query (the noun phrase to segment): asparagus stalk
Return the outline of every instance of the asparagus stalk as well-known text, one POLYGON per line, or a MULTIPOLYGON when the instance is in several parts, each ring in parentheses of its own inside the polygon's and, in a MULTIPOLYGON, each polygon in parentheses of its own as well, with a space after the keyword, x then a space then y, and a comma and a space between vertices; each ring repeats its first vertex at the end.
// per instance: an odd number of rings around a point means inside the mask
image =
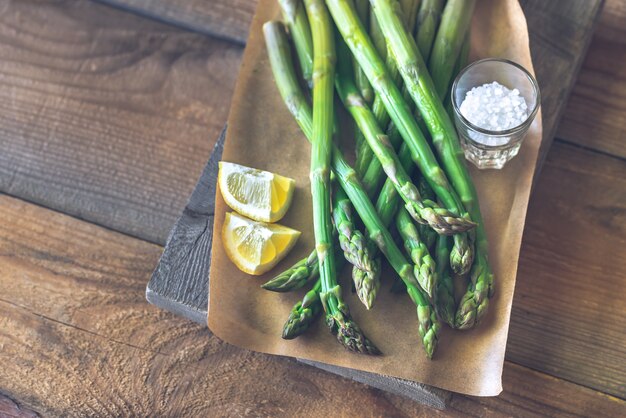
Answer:
POLYGON ((423 202, 417 189, 404 169, 397 155, 389 143, 388 138, 377 125, 375 117, 366 105, 349 76, 350 72, 349 63, 341 57, 346 56, 340 52, 336 78, 336 84, 338 92, 344 104, 353 117, 382 166, 385 172, 396 188, 399 194, 406 203, 406 208, 414 219, 422 223, 427 223, 438 232, 444 234, 451 234, 457 232, 463 232, 475 226, 473 223, 464 218, 456 216, 445 209, 437 206, 433 201, 423 202))
POLYGON ((344 191, 339 186, 335 191, 333 198, 333 217, 336 229, 338 233, 340 245, 344 253, 345 259, 354 266, 352 275, 358 297, 369 310, 372 306, 380 285, 379 277, 380 275, 380 261, 370 249, 366 238, 360 231, 356 229, 352 217, 352 205, 344 191))
POLYGON ((453 81, 460 72, 467 64, 469 56, 470 48, 470 32, 469 29, 464 38, 459 55, 455 64, 452 77, 445 95, 444 102, 444 106, 450 118, 453 120, 454 116, 451 99, 451 93, 453 81))
POLYGON ((424 0, 420 7, 417 20, 418 30, 415 38, 419 50, 425 62, 428 61, 439 24, 444 4, 444 0, 424 0))
MULTIPOLYGON (((419 235, 422 239, 429 250, 430 251, 434 250, 435 243, 438 235, 429 225, 421 224, 417 226, 419 235)), ((425 180, 423 176, 418 176, 417 184, 418 190, 421 196, 425 199, 431 200, 435 200, 436 198, 432 190, 428 184, 425 180)))
POLYGON ((444 322, 453 327, 455 326, 455 312, 456 310, 454 294, 454 283, 448 267, 449 251, 448 245, 449 241, 448 237, 440 235, 436 241, 436 269, 438 278, 438 282, 436 288, 436 310, 439 317, 444 322))
MULTIPOLYGON (((439 199, 444 203, 447 209, 456 214, 469 218, 462 205, 456 193, 452 188, 444 172, 440 167, 429 145, 412 117, 409 106, 403 98, 401 92, 389 76, 384 64, 378 55, 360 23, 356 17, 351 3, 341 0, 327 0, 327 5, 344 39, 366 74, 376 92, 384 102, 387 111, 400 131, 411 152, 411 157, 418 167, 439 199)), ((407 35, 392 7, 391 0, 388 0, 389 13, 393 14, 394 24, 399 25, 400 32, 407 35)), ((401 71, 406 73, 406 67, 415 71, 414 64, 401 61, 400 67, 401 71)), ((468 246, 470 242, 461 240, 455 240, 455 244, 468 246)), ((458 251, 463 254, 467 253, 469 249, 463 248, 458 251)), ((372 0, 371 5, 376 6, 380 0, 372 0)), ((451 262, 458 262, 460 258, 451 258, 451 262)), ((462 270, 462 266, 452 266, 457 270, 462 270)), ((381 29, 385 29, 381 20, 381 29)), ((388 16, 383 16, 388 21, 388 16)))
MULTIPOLYGON (((373 103, 374 97, 374 92, 367 78, 356 62, 353 63, 354 73, 354 80, 364 100, 369 104, 373 103)), ((367 26, 369 21, 370 9, 368 0, 356 0, 355 5, 359 18, 364 25, 367 26)))
POLYGON ((398 275, 406 285, 408 294, 417 307, 419 326, 418 331, 427 355, 431 359, 436 348, 440 326, 434 310, 431 306, 425 293, 420 289, 411 265, 405 258, 377 213, 373 205, 359 181, 356 172, 347 163, 343 157, 340 150, 336 149, 333 155, 333 167, 341 187, 345 190, 366 227, 371 240, 376 243, 398 275))
POLYGON ((444 97, 450 83, 454 69, 456 63, 467 32, 469 28, 475 4, 475 0, 448 0, 442 14, 442 19, 433 46, 431 55, 428 61, 428 66, 436 91, 440 97, 444 97))
POLYGON ((321 290, 319 296, 326 315, 326 324, 342 345, 350 351, 366 354, 379 354, 378 350, 364 335, 358 326, 351 318, 348 307, 343 298, 340 286, 337 282, 335 261, 333 248, 330 199, 330 164, 332 151, 333 111, 335 48, 332 24, 323 0, 304 0, 310 24, 313 38, 313 131, 311 141, 311 191, 312 195, 314 232, 320 269, 321 290))
MULTIPOLYGON (((367 102, 371 104, 374 98, 374 93, 365 75, 358 65, 355 62, 353 66, 354 72, 354 79, 356 84, 364 99, 367 102)), ((368 25, 369 15, 369 4, 368 0, 356 0, 355 5, 359 18, 364 25, 368 25)), ((364 145, 365 138, 358 128, 355 128, 355 140, 356 162, 363 160, 362 152, 366 151, 366 144, 364 145)))
MULTIPOLYGON (((431 256, 423 240, 422 241, 415 226, 412 222, 408 212, 404 209, 400 208, 396 216, 396 226, 404 243, 405 249, 414 265, 414 273, 422 289, 432 298, 434 297, 434 290, 437 284, 438 278, 436 272, 435 261, 431 256)), ((446 265, 448 264, 446 259, 446 265)))
POLYGON ((278 0, 282 13, 283 18, 288 28, 296 48, 296 52, 303 77, 309 86, 312 87, 313 67, 313 48, 311 31, 306 12, 300 0, 278 0))
POLYGON ((302 300, 297 302, 293 308, 283 328, 282 338, 287 339, 293 339, 305 332, 310 326, 319 316, 323 310, 319 295, 321 288, 321 281, 318 279, 312 289, 307 292, 302 300))
MULTIPOLYGON (((362 160, 357 160, 357 171, 363 179, 366 175, 376 179, 382 172, 382 167, 375 157, 373 151, 364 143, 360 152, 362 160)), ((415 14, 417 0, 391 0, 391 4, 397 16, 407 30, 413 31, 416 21, 415 14)), ((375 26, 372 32, 373 37, 382 37, 384 42, 375 39, 375 46, 381 57, 385 57, 385 63, 390 77, 396 85, 402 85, 401 77, 397 67, 395 61, 390 53, 379 28, 375 26)), ((389 123, 390 117, 385 107, 385 103, 377 93, 372 106, 372 110, 379 125, 384 129, 389 123)), ((393 146, 395 149, 402 142, 400 136, 389 136, 393 146)), ((371 18, 376 20, 375 15, 371 18)))
MULTIPOLYGON (((454 127, 444 108, 413 39, 408 36, 401 26, 388 0, 372 0, 371 4, 400 69, 404 80, 431 134, 432 140, 442 162, 472 219, 478 223, 475 233, 476 245, 476 253, 471 275, 471 279, 467 292, 458 308, 455 321, 458 328, 464 329, 474 326, 486 312, 489 297, 493 292, 493 275, 487 259, 487 240, 478 203, 476 190, 471 180, 454 127)), ((447 30, 445 26, 454 24, 446 20, 440 27, 438 33, 445 34, 447 30)), ((431 72, 443 71, 443 69, 433 66, 431 72)), ((468 245, 467 239, 460 245, 468 245)), ((332 4, 339 0, 333 0, 328 3, 332 4)))
POLYGON ((316 250, 315 252, 314 250, 309 256, 299 261, 291 267, 275 277, 261 286, 264 289, 277 292, 287 292, 298 289, 302 287, 311 281, 316 279, 319 274, 319 264, 316 250))

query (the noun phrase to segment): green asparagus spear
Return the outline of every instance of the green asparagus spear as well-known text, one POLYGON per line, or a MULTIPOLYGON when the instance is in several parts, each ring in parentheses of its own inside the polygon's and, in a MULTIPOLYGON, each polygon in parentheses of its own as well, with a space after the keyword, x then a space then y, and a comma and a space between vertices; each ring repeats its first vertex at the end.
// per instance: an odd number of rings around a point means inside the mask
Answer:
POLYGON ((365 136, 366 140, 380 162, 390 180, 394 183, 399 194, 406 203, 406 208, 414 219, 423 223, 427 223, 440 233, 447 234, 462 232, 476 226, 465 218, 458 217, 443 208, 437 206, 434 201, 424 202, 420 197, 416 187, 404 169, 397 155, 378 125, 374 116, 362 99, 350 77, 349 61, 341 58, 346 54, 339 53, 336 81, 337 89, 344 104, 351 114, 365 136))
POLYGON ((439 317, 444 322, 453 327, 455 326, 455 313, 456 307, 454 295, 454 286, 453 279, 450 272, 448 260, 449 258, 449 249, 448 247, 449 237, 441 235, 437 237, 436 246, 436 268, 438 279, 438 283, 436 287, 436 310, 439 317))
POLYGON ((316 251, 313 251, 309 256, 299 261, 291 267, 264 284, 261 287, 267 290, 278 292, 287 292, 298 289, 302 287, 311 281, 316 279, 319 274, 319 265, 316 251))
POLYGON ((320 268, 321 289, 319 296, 326 313, 326 324, 342 345, 350 351, 365 354, 380 354, 379 350, 370 342, 350 316, 349 309, 343 298, 340 286, 337 282, 333 247, 330 199, 330 164, 333 151, 332 137, 334 121, 333 98, 334 67, 336 58, 332 22, 323 0, 304 0, 313 38, 313 64, 314 68, 313 81, 313 125, 311 159, 311 186, 313 209, 314 232, 320 268))
MULTIPOLYGON (((429 250, 430 251, 434 251, 435 243, 438 235, 429 225, 421 224, 417 225, 418 231, 420 236, 429 250)), ((425 199, 431 200, 435 200, 436 198, 432 190, 426 181, 423 176, 418 176, 417 183, 418 190, 421 196, 425 199)))
MULTIPOLYGON (((367 148, 367 144, 363 144, 365 149, 361 150, 362 161, 357 160, 357 172, 363 179, 367 174, 372 178, 377 178, 382 172, 382 167, 378 161, 374 156, 373 150, 367 148), (366 171, 370 171, 369 175, 366 171)), ((416 19, 411 17, 414 13, 416 0, 391 0, 391 3, 397 16, 407 30, 412 31, 414 30, 416 19)), ((385 57, 385 63, 390 77, 393 82, 399 86, 402 84, 400 74, 393 58, 389 52, 386 42, 375 41, 375 45, 381 57, 385 57), (384 48, 384 53, 379 49, 384 48)), ((384 100, 377 94, 371 107, 379 126, 384 129, 389 125, 390 117, 385 106, 384 100)), ((402 142, 400 136, 392 136, 390 139, 394 149, 402 142)), ((372 32, 372 36, 378 36, 379 30, 377 26, 372 32)))
POLYGON ((470 25, 475 3, 475 0, 448 0, 444 8, 441 21, 428 63, 428 67, 437 93, 443 98, 448 89, 457 60, 467 32, 470 25))
POLYGON ((438 278, 436 272, 435 261, 431 256, 425 244, 420 238, 419 234, 408 213, 405 209, 400 208, 396 216, 396 226, 404 243, 405 249, 414 265, 414 273, 422 289, 432 298, 434 297, 434 290, 437 285, 438 278))
POLYGON ((340 187, 336 187, 333 199, 333 217, 335 225, 339 238, 339 242, 344 254, 345 259, 353 265, 353 278, 358 297, 369 310, 372 306, 380 285, 379 277, 380 275, 380 260, 372 252, 369 246, 366 238, 355 226, 352 217, 352 205, 344 191, 340 187))
MULTIPOLYGON (((493 292, 493 275, 487 259, 487 241, 476 192, 464 160, 464 156, 453 124, 446 112, 413 39, 408 36, 401 26, 388 0, 372 0, 371 4, 400 69, 404 80, 431 134, 432 141, 449 176, 464 205, 478 225, 475 231, 476 249, 475 259, 472 266, 471 279, 467 292, 458 308, 455 321, 458 328, 465 329, 474 326, 485 313, 489 297, 493 292)), ((442 20, 438 33, 447 33, 444 24, 442 20)), ((467 239, 459 244, 455 238, 455 245, 470 245, 467 239)), ((431 71, 436 72, 444 70, 433 67, 431 71)), ((339 0, 333 0, 329 5, 339 0)))
POLYGON ((313 68, 313 50, 312 37, 306 12, 300 0, 277 0, 281 8, 283 17, 289 29, 292 38, 296 47, 296 51, 303 77, 310 87, 312 86, 313 68))
POLYGON ((421 5, 418 15, 417 22, 418 30, 415 38, 419 50, 425 62, 428 61, 439 24, 444 4, 444 0, 424 0, 421 5))
MULTIPOLYGON (((400 91, 388 74, 384 64, 374 49, 360 22, 356 19, 354 10, 350 2, 343 0, 326 0, 329 8, 339 30, 370 81, 378 96, 383 99, 387 111, 400 131, 411 152, 412 159, 418 166, 431 187, 447 209, 456 214, 469 218, 462 205, 455 191, 450 185, 444 172, 440 167, 428 143, 420 131, 410 112, 410 108, 404 100, 400 91)), ((393 14, 394 24, 398 24, 400 33, 407 35, 391 5, 391 0, 389 0, 389 14, 393 14)), ((406 67, 416 70, 413 65, 404 61, 399 61, 397 56, 397 61, 403 64, 399 66, 402 73, 406 72, 406 67)), ((455 240, 458 245, 469 245, 469 241, 455 240)), ((371 5, 376 6, 380 0, 372 0, 371 5)), ((389 25, 389 16, 382 16, 387 20, 384 24, 389 25)), ((469 249, 463 248, 461 254, 467 253, 469 249)), ((459 258, 451 258, 451 262, 457 262, 459 258)), ((412 45, 416 48, 413 39, 411 38, 412 45)), ((433 138, 441 134, 437 131, 433 138)), ((456 270, 460 270, 459 266, 453 266, 456 270)), ((381 29, 385 29, 381 20, 381 29)))
MULTIPOLYGON (((354 80, 364 100, 369 104, 373 103, 374 97, 374 92, 367 78, 355 61, 353 64, 354 72, 354 80)), ((368 0, 356 0, 355 5, 359 18, 364 25, 367 26, 369 21, 370 9, 368 0)))
POLYGON ((321 292, 321 281, 317 280, 313 288, 305 294, 304 298, 294 306, 283 328, 282 338, 287 339, 293 339, 305 332, 310 326, 319 316, 323 310, 319 295, 320 290, 321 292))
MULTIPOLYGON (((353 65, 354 71, 354 80, 364 99, 370 104, 374 98, 374 93, 365 75, 358 65, 353 65)), ((356 0, 355 5, 359 18, 366 26, 369 19, 369 4, 368 0, 356 0)), ((355 133, 355 143, 356 161, 360 161, 364 158, 360 153, 364 152, 366 148, 364 144, 365 139, 359 129, 355 127, 354 131, 355 133)))

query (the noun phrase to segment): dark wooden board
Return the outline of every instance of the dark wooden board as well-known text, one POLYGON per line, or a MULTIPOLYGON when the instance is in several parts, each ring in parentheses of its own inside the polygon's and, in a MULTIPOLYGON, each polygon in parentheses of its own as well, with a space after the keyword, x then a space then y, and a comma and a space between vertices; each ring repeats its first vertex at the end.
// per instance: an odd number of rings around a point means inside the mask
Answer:
POLYGON ((252 0, 160 0, 96 0, 178 26, 202 33, 227 39, 240 44, 245 44, 248 34, 248 27, 252 19, 257 2, 252 0))
POLYGON ((474 398, 454 395, 447 411, 436 411, 404 398, 369 387, 284 358, 250 352, 221 342, 204 327, 147 304, 143 296, 145 283, 161 252, 161 247, 16 199, 0 195, 0 365, 0 414, 14 414, 18 405, 24 415, 32 411, 46 417, 86 416, 109 417, 130 416, 215 417, 237 416, 308 417, 360 416, 367 417, 396 417, 569 416, 617 417, 626 415, 626 402, 569 382, 507 362, 503 374, 504 394, 495 398, 474 398))
POLYGON ((96 3, 80 0, 41 1, 31 0, 3 0, 0 5, 0 187, 1 191, 152 242, 163 243, 185 202, 212 149, 226 118, 242 50, 240 46, 168 26, 96 3))
POLYGON ((626 159, 626 146, 624 140, 626 129, 626 4, 623 0, 607 0, 600 16, 599 22, 576 84, 568 101, 562 122, 557 133, 558 137, 580 145, 598 150, 626 159))

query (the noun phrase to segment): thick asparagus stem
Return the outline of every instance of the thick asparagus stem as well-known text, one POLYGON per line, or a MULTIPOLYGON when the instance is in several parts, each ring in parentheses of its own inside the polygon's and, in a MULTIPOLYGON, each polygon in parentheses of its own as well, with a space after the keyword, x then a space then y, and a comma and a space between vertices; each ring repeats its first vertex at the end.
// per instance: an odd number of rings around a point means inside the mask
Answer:
MULTIPOLYGON (((374 99, 374 92, 367 78, 361 69, 356 63, 356 60, 353 65, 354 71, 354 80, 364 100, 370 105, 374 99)), ((369 21, 370 12, 369 1, 367 0, 356 0, 355 5, 359 18, 364 25, 367 26, 369 21)))
POLYGON ((342 188, 338 187, 335 191, 333 198, 333 217, 336 229, 338 233, 339 242, 344 254, 345 259, 354 266, 352 275, 358 297, 369 310, 372 306, 380 285, 380 260, 370 249, 366 238, 360 231, 356 229, 352 217, 352 205, 342 188))
POLYGON ((405 250, 414 264, 414 273, 422 289, 432 298, 434 297, 434 291, 438 280, 436 272, 435 261, 431 256, 425 244, 420 238, 419 234, 408 213, 405 209, 400 208, 396 216, 396 226, 404 243, 405 250))
MULTIPOLYGON (((388 177, 394 184, 399 194, 406 203, 406 208, 414 219, 422 223, 427 223, 440 233, 449 234, 466 231, 476 225, 464 218, 456 216, 445 209, 437 206, 433 201, 422 201, 416 186, 412 182, 409 176, 404 169, 388 138, 377 125, 375 117, 364 102, 357 89, 349 76, 351 72, 349 66, 349 62, 341 58, 345 55, 340 52, 336 78, 337 89, 344 104, 353 117, 388 177)), ((346 45, 341 42, 339 45, 346 45)))
POLYGON ((313 50, 312 37, 307 15, 302 3, 300 0, 277 0, 281 8, 283 17, 296 47, 296 52, 303 77, 310 87, 312 86, 313 68, 313 50))
POLYGON ((313 288, 307 292, 302 300, 297 302, 293 308, 286 322, 283 327, 282 338, 287 339, 293 339, 305 332, 310 326, 319 316, 323 310, 322 304, 318 294, 321 290, 321 281, 317 280, 313 288))
POLYGON ((333 167, 339 182, 348 195, 367 229, 369 235, 386 257, 390 264, 406 285, 409 295, 417 307, 419 326, 418 330, 427 356, 431 358, 436 348, 440 326, 434 310, 431 306, 426 295, 421 289, 413 273, 413 268, 403 255, 377 213, 373 205, 359 181, 356 172, 346 162, 342 155, 340 150, 336 149, 333 155, 333 167))
POLYGON ((438 279, 438 283, 436 287, 436 310, 439 317, 442 321, 453 327, 455 326, 455 313, 456 307, 454 295, 454 286, 453 279, 450 273, 448 260, 449 258, 448 237, 441 235, 437 237, 436 246, 436 268, 438 279))
POLYGON ((433 46, 431 55, 428 61, 428 67, 437 93, 443 98, 448 89, 457 60, 467 32, 470 25, 475 3, 475 0, 448 0, 444 8, 440 25, 433 46))
POLYGON ((335 62, 336 58, 333 31, 330 17, 323 0, 304 0, 313 38, 313 131, 311 141, 311 172, 310 176, 313 207, 313 216, 314 232, 320 268, 321 289, 319 296, 326 314, 326 324, 342 345, 350 351, 366 354, 379 354, 378 350, 364 335, 356 323, 351 319, 348 306, 343 299, 340 286, 337 282, 332 236, 330 185, 330 163, 332 152, 332 137, 334 121, 333 99, 334 91, 333 87, 335 62))
POLYGON ((417 20, 418 30, 415 38, 419 50, 425 62, 428 61, 439 24, 444 4, 444 0, 423 0, 419 11, 417 20))
MULTIPOLYGON (((387 111, 398 128, 405 142, 409 147, 412 158, 437 196, 451 212, 467 217, 459 198, 449 183, 447 177, 439 165, 428 143, 419 129, 411 114, 409 106, 403 98, 401 92, 389 76, 384 64, 378 55, 360 23, 356 17, 351 3, 344 0, 326 0, 330 11, 344 39, 366 74, 377 94, 383 99, 387 111)), ((394 24, 398 24, 400 33, 407 35, 392 7, 390 1, 388 13, 393 14, 394 24)), ((406 72, 404 66, 415 69, 411 64, 404 61, 398 61, 404 64, 400 66, 401 72, 406 72)), ((380 0, 372 0, 371 4, 375 6, 380 0)), ((456 265, 454 270, 461 270, 456 265)), ((411 37, 411 42, 416 45, 411 37)), ((470 244, 465 240, 466 245, 470 244)), ((469 250, 465 249, 463 253, 469 250)))
MULTIPOLYGON (((374 98, 374 93, 369 81, 361 69, 355 62, 353 66, 355 83, 365 101, 371 104, 374 98)), ((369 0, 356 0, 355 5, 359 18, 364 25, 368 25, 370 11, 369 8, 369 0)), ((366 148, 364 144, 365 139, 359 129, 355 127, 355 140, 356 162, 363 160, 362 152, 366 151, 366 148)), ((352 59, 354 61, 353 56, 352 59)))
MULTIPOLYGON (((400 69, 404 80, 431 134, 432 141, 449 176, 464 205, 478 225, 475 231, 476 251, 474 263, 472 267, 471 279, 467 292, 459 306, 456 317, 457 328, 465 329, 475 325, 485 312, 489 297, 493 292, 493 274, 487 260, 487 241, 479 206, 476 191, 466 166, 463 153, 454 127, 446 112, 413 39, 407 35, 401 26, 388 0, 372 0, 371 4, 400 69)), ((447 33, 443 21, 437 33, 447 33)), ((436 72, 444 70, 433 66, 430 71, 436 72)), ((329 5, 339 0, 333 0, 329 5)), ((466 239, 464 245, 469 245, 466 239)))

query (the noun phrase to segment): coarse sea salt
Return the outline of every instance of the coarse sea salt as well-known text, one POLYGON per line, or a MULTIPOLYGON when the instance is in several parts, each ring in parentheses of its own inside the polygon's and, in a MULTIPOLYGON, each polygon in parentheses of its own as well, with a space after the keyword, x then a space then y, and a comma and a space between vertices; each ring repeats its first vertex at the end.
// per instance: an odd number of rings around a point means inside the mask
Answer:
POLYGON ((460 107, 460 113, 469 121, 480 128, 492 131, 503 131, 514 128, 522 124, 528 118, 528 112, 527 105, 524 98, 520 94, 518 89, 510 89, 495 81, 475 87, 468 91, 460 107))

